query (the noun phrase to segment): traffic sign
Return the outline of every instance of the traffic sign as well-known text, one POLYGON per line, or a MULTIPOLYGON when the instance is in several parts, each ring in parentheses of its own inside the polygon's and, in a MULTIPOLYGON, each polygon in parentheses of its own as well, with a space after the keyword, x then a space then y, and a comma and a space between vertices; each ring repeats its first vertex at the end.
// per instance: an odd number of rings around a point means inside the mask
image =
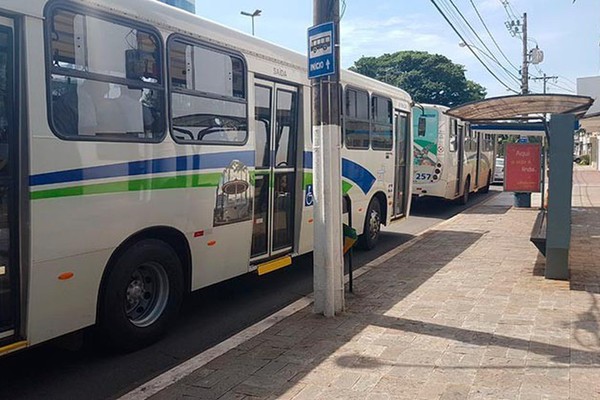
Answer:
POLYGON ((332 21, 308 28, 308 78, 313 79, 334 74, 336 70, 335 65, 335 55, 334 48, 335 44, 334 37, 334 24, 332 21))

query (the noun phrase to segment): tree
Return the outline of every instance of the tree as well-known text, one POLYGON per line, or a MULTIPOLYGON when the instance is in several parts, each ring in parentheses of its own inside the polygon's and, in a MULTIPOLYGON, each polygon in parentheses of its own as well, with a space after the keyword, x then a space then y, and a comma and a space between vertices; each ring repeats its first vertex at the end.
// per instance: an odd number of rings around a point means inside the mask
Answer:
POLYGON ((391 54, 387 54, 377 57, 360 57, 350 69, 354 71, 404 89, 411 95, 414 101, 424 103, 431 103, 449 106, 455 106, 466 102, 480 100, 486 97, 486 89, 482 86, 465 78, 465 67, 454 63, 445 56, 418 51, 401 51, 391 54))

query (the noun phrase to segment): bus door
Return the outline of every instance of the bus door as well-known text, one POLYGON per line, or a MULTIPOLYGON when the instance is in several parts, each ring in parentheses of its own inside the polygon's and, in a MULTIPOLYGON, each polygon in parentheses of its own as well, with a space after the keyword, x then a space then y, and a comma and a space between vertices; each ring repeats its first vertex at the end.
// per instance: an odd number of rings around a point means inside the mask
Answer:
POLYGON ((0 16, 0 345, 15 338, 17 330, 19 302, 18 287, 18 245, 17 240, 18 230, 17 171, 18 165, 15 151, 18 147, 16 100, 17 92, 15 75, 16 65, 14 31, 14 24, 12 20, 0 16))
POLYGON ((267 81, 257 81, 255 87, 255 138, 256 142, 255 165, 253 237, 251 251, 251 260, 264 259, 279 255, 289 254, 292 250, 294 241, 295 189, 297 167, 296 153, 298 137, 298 90, 294 87, 267 81))
POLYGON ((457 119, 451 120, 450 139, 450 152, 456 152, 457 169, 456 170, 456 177, 455 196, 460 196, 463 185, 464 163, 464 145, 465 139, 463 126, 459 124, 457 119))
POLYGON ((410 195, 407 191, 407 185, 406 174, 408 154, 410 142, 408 141, 409 125, 409 115, 396 109, 395 114, 395 166, 393 212, 393 218, 402 216, 406 214, 406 194, 410 195))
POLYGON ((481 138, 482 136, 480 132, 469 131, 471 132, 471 136, 476 142, 476 168, 475 172, 476 176, 474 183, 475 183, 475 187, 480 187, 481 173, 480 169, 481 167, 481 150, 482 152, 481 143, 481 138))

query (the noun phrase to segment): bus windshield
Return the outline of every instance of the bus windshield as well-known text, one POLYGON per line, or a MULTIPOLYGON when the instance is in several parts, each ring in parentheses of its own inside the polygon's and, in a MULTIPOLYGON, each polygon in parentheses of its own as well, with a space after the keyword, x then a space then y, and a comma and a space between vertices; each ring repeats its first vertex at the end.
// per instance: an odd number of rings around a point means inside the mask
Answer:
POLYGON ((437 110, 417 107, 413 108, 413 132, 419 132, 414 138, 414 165, 435 165, 436 161, 437 151, 438 123, 439 116, 437 110))

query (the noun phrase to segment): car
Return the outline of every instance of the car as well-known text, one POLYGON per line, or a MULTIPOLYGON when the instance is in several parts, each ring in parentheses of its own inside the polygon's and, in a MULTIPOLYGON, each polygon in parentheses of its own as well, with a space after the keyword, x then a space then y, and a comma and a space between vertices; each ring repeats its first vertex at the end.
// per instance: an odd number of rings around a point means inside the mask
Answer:
POLYGON ((496 157, 496 162, 495 166, 493 183, 502 183, 504 180, 504 158, 498 157, 497 159, 496 157))

